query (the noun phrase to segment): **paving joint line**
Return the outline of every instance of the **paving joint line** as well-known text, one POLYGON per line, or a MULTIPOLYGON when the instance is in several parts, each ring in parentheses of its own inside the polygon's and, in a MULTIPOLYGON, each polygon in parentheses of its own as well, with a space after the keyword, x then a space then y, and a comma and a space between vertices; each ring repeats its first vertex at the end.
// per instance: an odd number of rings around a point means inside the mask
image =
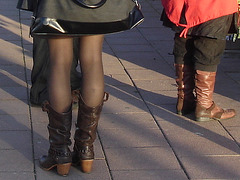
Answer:
MULTIPOLYGON (((115 52, 109 44, 110 43, 106 42, 108 44, 114 55, 118 60, 126 73, 129 78, 133 84, 136 90, 140 96, 141 98, 148 110, 155 122, 159 129, 163 135, 172 151, 178 162, 180 166, 184 172, 184 173, 187 177, 189 180, 190 178, 185 168, 180 160, 177 156, 177 154, 171 145, 170 142, 167 137, 160 125, 157 121, 150 109, 140 92, 134 81, 131 76, 128 72, 127 70, 119 58, 116 54, 115 52)), ((144 37, 142 38, 146 39, 141 32, 138 32, 144 37)))
POLYGON ((33 129, 32 114, 31 110, 31 106, 29 94, 29 86, 27 82, 27 74, 26 61, 23 40, 22 24, 21 17, 21 12, 22 11, 18 10, 19 20, 20 31, 21 39, 21 43, 23 58, 24 69, 25 79, 26 86, 27 100, 28 107, 29 113, 29 117, 31 136, 32 152, 32 156, 33 168, 34 178, 35 180, 37 179, 36 170, 35 155, 34 142, 33 131, 34 133, 33 129))

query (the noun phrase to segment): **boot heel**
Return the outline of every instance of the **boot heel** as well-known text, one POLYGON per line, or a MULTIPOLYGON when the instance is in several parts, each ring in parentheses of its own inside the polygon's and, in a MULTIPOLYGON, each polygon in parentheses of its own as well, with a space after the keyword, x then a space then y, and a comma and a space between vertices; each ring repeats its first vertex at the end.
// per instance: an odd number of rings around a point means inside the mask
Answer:
POLYGON ((177 111, 177 114, 181 116, 183 115, 183 112, 181 111, 177 111))
POLYGON ((57 171, 59 175, 66 176, 68 175, 70 170, 71 164, 72 163, 68 163, 64 164, 58 164, 57 167, 57 171))
POLYGON ((212 120, 214 120, 208 117, 198 117, 197 116, 196 121, 201 122, 203 122, 212 120))
POLYGON ((81 160, 80 165, 81 163, 81 166, 82 172, 86 173, 90 173, 92 169, 93 160, 81 160))

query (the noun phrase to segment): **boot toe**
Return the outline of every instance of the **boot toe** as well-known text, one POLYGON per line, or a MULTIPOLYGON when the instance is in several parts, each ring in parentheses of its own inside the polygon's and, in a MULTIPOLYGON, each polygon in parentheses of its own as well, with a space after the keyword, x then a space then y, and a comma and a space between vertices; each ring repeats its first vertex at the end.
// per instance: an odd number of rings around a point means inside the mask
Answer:
POLYGON ((42 155, 39 159, 39 164, 41 168, 48 171, 49 170, 50 170, 57 165, 56 161, 50 157, 45 155, 43 157, 42 155))
POLYGON ((228 110, 223 110, 223 112, 220 119, 221 120, 233 118, 235 115, 236 117, 236 111, 233 109, 226 109, 228 110))

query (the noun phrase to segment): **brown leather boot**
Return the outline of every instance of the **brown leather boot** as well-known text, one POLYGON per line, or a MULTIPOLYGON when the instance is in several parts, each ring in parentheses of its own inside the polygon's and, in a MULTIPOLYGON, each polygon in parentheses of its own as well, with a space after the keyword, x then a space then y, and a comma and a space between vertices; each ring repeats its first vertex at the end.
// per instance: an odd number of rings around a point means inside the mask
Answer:
POLYGON ((224 110, 215 104, 213 100, 213 94, 215 83, 216 76, 216 72, 208 72, 197 70, 195 76, 195 86, 197 101, 196 109, 195 111, 196 121, 202 121, 219 120, 228 119, 233 117, 237 114, 236 113, 234 109, 230 109, 224 110))
POLYGON ((193 66, 186 65, 182 64, 174 64, 176 73, 176 81, 178 88, 178 96, 176 108, 177 114, 182 115, 190 113, 194 111, 196 106, 195 97, 194 92, 193 94, 194 87, 195 89, 194 76, 195 72, 193 66))
POLYGON ((70 136, 72 135, 70 133, 72 121, 72 109, 71 109, 66 113, 60 113, 62 114, 55 112, 47 101, 45 101, 42 107, 43 111, 47 112, 48 113, 49 121, 48 129, 49 133, 49 137, 50 147, 47 155, 42 156, 39 160, 40 166, 42 168, 45 170, 50 170, 55 167, 57 167, 57 171, 59 175, 65 176, 68 175, 71 166, 72 158, 71 152, 69 148, 71 144, 70 136))
POLYGON ((76 129, 74 139, 75 141, 73 151, 73 160, 72 160, 74 165, 80 165, 81 167, 82 172, 86 173, 90 173, 91 172, 94 156, 94 151, 93 144, 96 138, 96 135, 98 123, 104 102, 108 100, 109 94, 105 93, 101 104, 95 107, 88 107, 84 102, 80 94, 79 95, 79 103, 78 116, 76 125, 76 129))

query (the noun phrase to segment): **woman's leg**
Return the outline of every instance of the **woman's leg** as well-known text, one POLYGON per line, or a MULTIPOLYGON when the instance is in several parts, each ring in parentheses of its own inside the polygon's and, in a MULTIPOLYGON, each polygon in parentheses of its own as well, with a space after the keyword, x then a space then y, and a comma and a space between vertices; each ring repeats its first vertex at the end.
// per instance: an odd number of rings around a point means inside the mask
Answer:
POLYGON ((104 77, 102 61, 102 47, 104 35, 96 35, 94 36, 85 36, 80 38, 80 52, 79 56, 82 75, 82 87, 81 91, 82 97, 87 106, 93 107, 96 106, 100 104, 102 100, 104 92, 104 77))
POLYGON ((103 102, 108 99, 104 99, 104 78, 102 62, 102 53, 103 35, 96 35, 94 36, 85 36, 80 38, 80 62, 82 74, 82 84, 81 93, 79 97, 79 106, 77 122, 76 126, 76 130, 74 138, 75 140, 73 158, 73 163, 77 165, 80 164, 82 171, 87 173, 91 172, 92 165, 94 157, 93 143, 96 138, 96 133, 99 119, 103 104, 103 102))
POLYGON ((70 74, 73 56, 73 42, 72 38, 66 38, 64 39, 50 39, 48 40, 50 53, 50 57, 48 85, 49 100, 52 107, 56 111, 60 113, 62 113, 68 111, 71 105, 71 95, 70 74))
POLYGON ((72 39, 69 38, 65 39, 50 39, 48 40, 50 56, 50 62, 48 83, 49 101, 43 102, 43 111, 48 112, 49 122, 48 126, 50 147, 47 155, 42 156, 39 160, 41 168, 46 170, 50 170, 54 167, 57 167, 58 174, 65 176, 69 173, 70 168, 72 160, 72 155, 69 147, 71 144, 70 136, 71 136, 70 132, 72 123, 71 97, 70 78, 71 63, 72 59, 73 44, 72 39))

